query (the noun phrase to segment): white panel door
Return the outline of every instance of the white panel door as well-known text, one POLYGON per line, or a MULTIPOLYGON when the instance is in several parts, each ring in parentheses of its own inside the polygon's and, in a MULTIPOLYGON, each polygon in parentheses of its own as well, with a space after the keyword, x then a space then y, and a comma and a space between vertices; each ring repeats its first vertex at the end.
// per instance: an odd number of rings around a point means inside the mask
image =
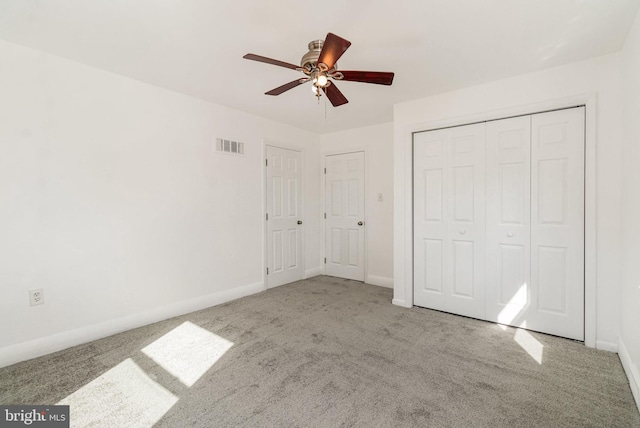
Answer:
POLYGON ((341 277, 360 281, 364 281, 364 260, 365 236, 364 211, 365 207, 364 196, 364 152, 357 152, 345 154, 326 156, 325 163, 326 168, 325 183, 325 208, 326 212, 325 233, 325 252, 326 260, 325 271, 326 275, 341 277))
POLYGON ((531 329, 578 340, 584 340, 584 126, 584 107, 532 115, 532 121, 531 230, 531 287, 530 306, 526 314, 526 326, 531 329))
POLYGON ((302 236, 303 231, 301 207, 302 160, 300 152, 271 146, 267 146, 266 151, 267 161, 266 172, 267 238, 267 287, 270 288, 302 279, 304 275, 302 236))
POLYGON ((484 123, 421 133, 414 135, 414 301, 416 305, 477 318, 485 318, 485 221, 484 190, 485 136, 484 123))
POLYGON ((531 291, 530 252, 531 242, 530 229, 531 205, 530 201, 531 149, 531 115, 489 122, 486 126, 486 187, 487 203, 486 207, 487 235, 487 320, 515 326, 526 327, 531 291))

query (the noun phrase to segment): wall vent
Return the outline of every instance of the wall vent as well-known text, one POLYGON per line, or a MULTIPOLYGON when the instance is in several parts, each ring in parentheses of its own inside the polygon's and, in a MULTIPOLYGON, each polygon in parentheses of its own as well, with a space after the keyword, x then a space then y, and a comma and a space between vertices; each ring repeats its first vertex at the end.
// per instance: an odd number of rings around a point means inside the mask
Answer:
POLYGON ((215 138, 215 151, 219 153, 229 154, 236 155, 245 155, 244 148, 244 143, 220 138, 215 138))

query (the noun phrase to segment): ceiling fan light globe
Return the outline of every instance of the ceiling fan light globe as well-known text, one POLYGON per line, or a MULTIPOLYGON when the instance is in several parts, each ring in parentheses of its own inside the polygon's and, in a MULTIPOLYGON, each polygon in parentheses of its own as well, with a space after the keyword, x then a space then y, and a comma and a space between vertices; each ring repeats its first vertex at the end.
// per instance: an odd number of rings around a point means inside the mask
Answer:
POLYGON ((317 77, 317 82, 315 83, 319 86, 323 87, 327 85, 328 80, 326 75, 322 74, 317 77))

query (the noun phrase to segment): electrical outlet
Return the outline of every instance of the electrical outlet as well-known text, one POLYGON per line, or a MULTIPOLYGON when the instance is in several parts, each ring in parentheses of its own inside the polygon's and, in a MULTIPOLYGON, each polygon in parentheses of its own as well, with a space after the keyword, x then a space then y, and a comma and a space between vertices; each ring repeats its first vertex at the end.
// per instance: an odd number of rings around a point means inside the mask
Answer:
POLYGON ((43 304, 44 304, 44 293, 43 289, 32 289, 34 290, 29 290, 30 304, 32 306, 43 304))

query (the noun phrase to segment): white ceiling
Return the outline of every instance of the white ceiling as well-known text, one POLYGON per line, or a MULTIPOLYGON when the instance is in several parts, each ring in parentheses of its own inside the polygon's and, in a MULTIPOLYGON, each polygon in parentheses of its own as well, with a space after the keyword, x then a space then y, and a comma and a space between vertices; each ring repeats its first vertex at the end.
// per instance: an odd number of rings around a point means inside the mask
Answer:
POLYGON ((0 38, 186 94, 320 133, 393 121, 393 104, 480 83, 618 51, 622 46, 640 5, 640 0, 328 0, 315 3, 292 0, 1 0, 0 5, 0 38), (319 105, 307 84, 276 97, 266 96, 265 92, 303 75, 288 69, 242 59, 243 54, 253 53, 297 64, 312 39, 323 39, 329 31, 351 41, 352 45, 339 62, 340 69, 396 72, 392 87, 341 81, 338 85, 350 102, 335 109, 323 97, 319 105))

